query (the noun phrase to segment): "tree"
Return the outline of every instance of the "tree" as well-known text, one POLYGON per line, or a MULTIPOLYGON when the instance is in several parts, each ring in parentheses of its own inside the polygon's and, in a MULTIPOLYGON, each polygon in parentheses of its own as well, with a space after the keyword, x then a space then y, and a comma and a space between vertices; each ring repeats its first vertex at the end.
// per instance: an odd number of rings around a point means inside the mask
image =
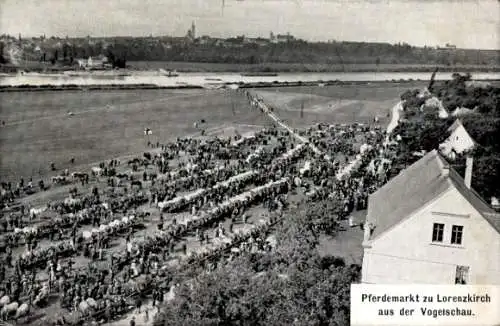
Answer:
POLYGON ((5 44, 2 42, 0 42, 0 64, 6 64, 7 62, 7 60, 5 56, 4 57, 4 52, 5 44))
POLYGON ((306 214, 306 218, 313 224, 316 231, 317 232, 332 236, 336 234, 339 228, 339 224, 336 222, 341 215, 343 209, 342 205, 339 200, 331 199, 330 200, 322 201, 321 202, 312 204, 307 210, 306 214))
MULTIPOLYGON (((156 326, 165 325, 265 325, 349 325, 350 284, 359 280, 361 268, 357 265, 347 266, 343 260, 335 257, 320 257, 316 248, 318 241, 318 217, 311 219, 306 216, 304 208, 287 211, 286 223, 278 227, 277 234, 278 245, 275 251, 260 253, 251 253, 245 252, 232 261, 223 263, 214 272, 201 274, 177 288, 175 298, 163 307, 163 313, 155 322, 156 326)), ((309 214, 316 215, 325 209, 326 201, 318 204, 317 212, 309 214)))
MULTIPOLYGON (((466 83, 472 79, 471 74, 461 74, 455 73, 450 81, 435 83, 432 92, 442 100, 445 107, 452 109, 459 107, 478 108, 477 112, 460 118, 465 128, 477 144, 473 152, 474 162, 472 185, 484 199, 489 200, 491 196, 500 196, 500 189, 498 185, 500 181, 500 146, 498 140, 500 136, 500 114, 499 110, 500 94, 500 87, 477 87, 466 83)), ((448 135, 447 128, 454 122, 455 118, 439 119, 434 113, 422 112, 418 110, 411 110, 411 106, 418 106, 414 99, 416 91, 407 91, 400 97, 407 101, 405 108, 405 117, 408 121, 399 125, 394 133, 402 135, 403 140, 397 161, 404 165, 412 163, 417 159, 411 154, 415 151, 422 150, 430 151, 437 148, 448 135)), ((453 163, 458 172, 464 175, 465 167, 465 157, 459 157, 453 163)))
POLYGON ((427 89, 431 92, 433 91, 433 85, 434 87, 436 73, 438 72, 438 68, 435 68, 431 76, 427 89))
POLYGON ((108 50, 107 57, 113 68, 126 68, 126 60, 125 58, 126 54, 122 51, 119 49, 112 48, 108 48, 108 50))
POLYGON ((498 186, 500 182, 500 159, 498 153, 491 153, 490 155, 476 156, 474 160, 473 174, 472 183, 472 187, 480 192, 481 196, 482 195, 488 202, 492 196, 500 197, 500 190, 498 186))
POLYGON ((63 61, 64 59, 65 61, 68 56, 68 46, 69 45, 65 44, 63 46, 63 61))
POLYGON ((53 58, 51 59, 51 63, 54 65, 58 60, 58 52, 57 48, 54 52, 53 58))

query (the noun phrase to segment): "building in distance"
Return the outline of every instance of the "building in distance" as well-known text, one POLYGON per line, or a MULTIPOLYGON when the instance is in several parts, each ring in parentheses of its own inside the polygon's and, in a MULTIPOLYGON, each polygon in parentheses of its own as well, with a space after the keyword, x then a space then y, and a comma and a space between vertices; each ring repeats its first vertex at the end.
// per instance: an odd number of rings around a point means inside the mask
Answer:
POLYGON ((445 141, 439 145, 440 152, 447 157, 453 160, 455 159, 457 155, 462 154, 471 150, 475 147, 476 143, 467 131, 463 125, 460 119, 456 119, 454 123, 448 128, 449 137, 445 141))

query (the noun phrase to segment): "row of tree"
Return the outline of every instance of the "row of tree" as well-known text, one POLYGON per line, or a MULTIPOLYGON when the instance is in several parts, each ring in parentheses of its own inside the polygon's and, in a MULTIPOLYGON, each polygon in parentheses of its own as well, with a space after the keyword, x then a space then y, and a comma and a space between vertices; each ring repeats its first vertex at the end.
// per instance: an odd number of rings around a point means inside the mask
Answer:
MULTIPOLYGON (((117 52, 120 50, 111 49, 113 48, 108 48, 106 52, 106 57, 108 60, 109 64, 111 64, 113 68, 126 68, 126 58, 123 52, 117 52)), ((74 58, 71 54, 68 58, 67 53, 63 53, 62 59, 59 55, 59 51, 55 50, 49 61, 50 61, 53 65, 57 63, 61 63, 65 65, 71 65, 75 64, 74 58)), ((40 58, 40 61, 45 62, 47 61, 47 57, 46 53, 43 53, 40 58)))
POLYGON ((5 44, 2 42, 0 42, 0 64, 4 64, 8 63, 8 61, 5 54, 4 55, 5 48, 5 44))
POLYGON ((130 40, 121 40, 115 43, 124 47, 127 57, 132 61, 173 61, 250 64, 267 63, 303 63, 326 64, 402 64, 481 65, 488 64, 497 65, 500 55, 498 51, 453 50, 439 50, 432 48, 420 48, 412 47, 406 44, 360 43, 349 42, 335 43, 311 43, 303 41, 295 41, 284 43, 271 43, 264 46, 252 43, 231 44, 225 43, 192 43, 182 42, 167 44, 160 41, 156 42, 150 40, 132 39, 130 40))
POLYGON ((317 247, 320 235, 325 233, 332 234, 337 228, 334 217, 337 210, 331 203, 322 202, 310 207, 285 211, 285 222, 276 229, 277 245, 274 251, 263 253, 243 253, 232 261, 222 263, 213 273, 202 273, 176 289, 175 298, 167 304, 161 307, 161 312, 157 317, 155 325, 297 325, 349 325, 350 284, 359 280, 360 274, 360 266, 354 265, 347 266, 343 259, 330 256, 322 257, 318 254, 317 247))
POLYGON ((106 53, 109 47, 121 49, 120 55, 131 61, 168 61, 246 64, 279 63, 328 64, 338 64, 342 65, 351 64, 402 64, 475 65, 498 65, 500 57, 500 52, 491 50, 441 49, 426 47, 415 47, 405 44, 350 42, 315 43, 298 40, 281 43, 256 43, 248 42, 243 38, 236 38, 224 40, 219 40, 207 38, 195 40, 193 43, 183 39, 139 37, 122 37, 118 38, 102 39, 91 42, 86 39, 71 39, 56 42, 54 41, 41 43, 42 52, 53 54, 55 50, 59 51, 58 55, 62 58, 85 58, 106 53))
MULTIPOLYGON (((432 89, 433 94, 439 98, 448 111, 453 111, 458 107, 464 107, 475 110, 475 112, 461 117, 461 121, 468 132, 477 144, 472 153, 474 160, 472 186, 483 198, 500 197, 500 141, 500 87, 491 86, 474 86, 469 75, 455 74, 452 80, 438 83, 432 89)), ((406 100, 405 107, 405 121, 393 132, 401 134, 403 140, 398 159, 402 166, 407 166, 419 158, 412 155, 415 151, 436 149, 449 136, 447 130, 457 118, 439 119, 437 109, 424 107, 425 100, 416 96, 419 90, 412 90, 402 94, 401 99, 406 100)), ((452 164, 463 177, 465 171, 465 154, 457 158, 452 164)))
MULTIPOLYGON (((27 60, 45 62, 49 62, 53 64, 71 65, 76 64, 75 59, 80 58, 86 59, 89 57, 97 57, 103 55, 107 57, 109 63, 115 68, 125 68, 126 66, 127 48, 119 44, 108 46, 104 48, 102 46, 80 46, 64 43, 61 47, 47 48, 43 49, 43 51, 34 53, 30 53, 26 49, 23 54, 23 59, 27 60)), ((0 64, 5 64, 12 63, 7 52, 6 54, 7 47, 4 42, 0 42, 0 64)))

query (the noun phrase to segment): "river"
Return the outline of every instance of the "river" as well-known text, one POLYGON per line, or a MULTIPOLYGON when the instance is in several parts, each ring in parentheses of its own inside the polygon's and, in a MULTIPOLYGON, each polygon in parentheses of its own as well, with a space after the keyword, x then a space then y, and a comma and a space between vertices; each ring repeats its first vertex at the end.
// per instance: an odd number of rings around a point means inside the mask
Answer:
MULTIPOLYGON (((45 74, 29 73, 13 75, 0 75, 0 85, 4 86, 35 85, 100 85, 121 84, 125 85, 136 84, 150 84, 166 87, 170 86, 191 85, 200 86, 233 83, 256 83, 261 82, 265 83, 280 82, 299 82, 332 81, 337 80, 351 82, 389 81, 410 80, 428 80, 432 74, 427 72, 377 72, 321 73, 282 73, 277 76, 242 76, 237 73, 183 73, 176 77, 168 77, 153 71, 147 72, 132 72, 130 76, 119 76, 114 73, 93 73, 88 75, 72 76, 61 74, 45 74)), ((500 73, 472 73, 473 79, 478 80, 500 80, 500 73)), ((450 80, 452 73, 438 73, 435 80, 450 80)))

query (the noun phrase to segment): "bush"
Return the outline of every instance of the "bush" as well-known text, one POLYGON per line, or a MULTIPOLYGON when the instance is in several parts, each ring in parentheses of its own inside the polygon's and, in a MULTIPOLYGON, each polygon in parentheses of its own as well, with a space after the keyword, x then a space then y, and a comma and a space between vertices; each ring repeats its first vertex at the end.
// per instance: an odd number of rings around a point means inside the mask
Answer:
MULTIPOLYGON (((444 106, 452 111, 457 107, 477 108, 479 112, 462 117, 461 121, 468 132, 478 145, 472 154, 475 158, 473 172, 473 188, 477 190, 483 198, 488 199, 492 196, 500 196, 500 171, 500 131, 500 87, 467 87, 466 82, 471 80, 470 74, 463 75, 454 73, 452 81, 437 83, 433 89, 434 94, 440 97, 444 106)), ((409 90, 402 94, 401 99, 407 100, 405 116, 407 122, 400 124, 394 132, 401 135, 403 139, 402 145, 399 151, 396 165, 403 168, 419 158, 412 156, 413 152, 423 150, 429 151, 435 149, 448 137, 447 128, 454 122, 456 118, 439 119, 435 111, 424 108, 423 112, 417 109, 421 103, 416 98, 417 90, 409 90)), ((454 164, 459 173, 464 174, 465 168, 465 161, 464 157, 459 157, 454 164)))
POLYGON ((329 213, 334 211, 334 206, 328 200, 317 204, 307 218, 304 209, 286 211, 286 222, 276 230, 278 242, 278 246, 275 251, 264 253, 251 253, 245 252, 232 261, 221 265, 211 274, 203 274, 176 289, 176 297, 163 307, 163 314, 158 316, 155 325, 290 325, 294 323, 321 325, 349 325, 350 284, 360 279, 360 266, 355 265, 347 266, 342 258, 329 256, 320 257, 315 247, 318 241, 319 234, 314 232, 319 223, 333 219, 329 213), (328 213, 321 219, 321 213, 328 213))

